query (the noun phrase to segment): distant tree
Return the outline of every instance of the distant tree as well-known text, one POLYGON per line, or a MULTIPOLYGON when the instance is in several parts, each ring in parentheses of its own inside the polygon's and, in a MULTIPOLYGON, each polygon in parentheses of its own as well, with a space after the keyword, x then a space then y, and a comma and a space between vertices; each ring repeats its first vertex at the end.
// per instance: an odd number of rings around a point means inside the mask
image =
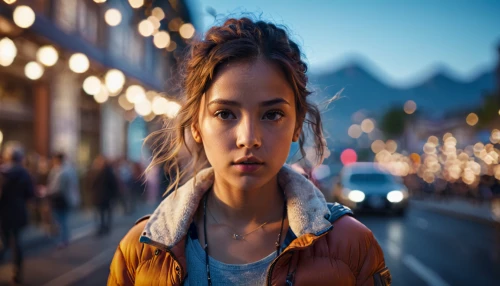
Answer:
POLYGON ((479 118, 479 123, 475 126, 480 129, 487 127, 496 119, 497 119, 499 115, 500 105, 500 97, 498 92, 492 92, 487 94, 483 97, 484 99, 483 103, 477 112, 479 118))
POLYGON ((411 115, 406 114, 404 110, 399 106, 393 106, 387 110, 387 111, 382 117, 380 124, 380 128, 386 138, 399 138, 404 133, 405 129, 406 123, 409 119, 411 115))

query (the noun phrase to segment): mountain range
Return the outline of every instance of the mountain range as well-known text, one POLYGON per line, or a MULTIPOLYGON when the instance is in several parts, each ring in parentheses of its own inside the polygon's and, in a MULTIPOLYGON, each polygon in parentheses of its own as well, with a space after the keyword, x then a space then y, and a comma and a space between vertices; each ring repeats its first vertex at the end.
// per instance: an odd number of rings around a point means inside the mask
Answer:
POLYGON ((403 108, 405 101, 412 100, 416 102, 419 113, 427 117, 439 118, 448 113, 459 110, 472 110, 481 105, 484 94, 495 87, 495 75, 493 71, 486 71, 469 81, 462 81, 452 76, 450 71, 444 68, 438 69, 427 78, 416 84, 405 88, 393 86, 379 79, 375 73, 360 61, 350 61, 337 69, 327 72, 309 74, 310 85, 315 93, 315 101, 321 103, 341 91, 340 98, 332 102, 326 110, 322 110, 325 128, 333 142, 339 141, 348 143, 349 139, 347 132, 350 125, 359 121, 352 117, 356 112, 361 111, 364 117, 379 119, 390 106, 399 106, 403 108))

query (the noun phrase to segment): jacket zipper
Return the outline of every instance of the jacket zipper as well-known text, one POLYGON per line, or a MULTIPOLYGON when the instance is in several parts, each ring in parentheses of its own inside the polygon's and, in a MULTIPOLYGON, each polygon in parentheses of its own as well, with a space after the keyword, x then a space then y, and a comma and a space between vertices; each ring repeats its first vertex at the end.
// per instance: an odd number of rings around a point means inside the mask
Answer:
MULTIPOLYGON (((284 253, 289 253, 293 256, 293 252, 297 250, 304 249, 313 245, 316 241, 330 232, 333 228, 331 226, 329 229, 325 231, 320 235, 310 244, 306 246, 296 247, 295 247, 291 249, 287 249, 280 254, 271 264, 269 268, 269 270, 267 274, 267 285, 271 286, 271 281, 270 279, 275 266, 280 259, 286 254, 284 253)), ((287 278, 288 280, 288 276, 287 274, 287 278)))

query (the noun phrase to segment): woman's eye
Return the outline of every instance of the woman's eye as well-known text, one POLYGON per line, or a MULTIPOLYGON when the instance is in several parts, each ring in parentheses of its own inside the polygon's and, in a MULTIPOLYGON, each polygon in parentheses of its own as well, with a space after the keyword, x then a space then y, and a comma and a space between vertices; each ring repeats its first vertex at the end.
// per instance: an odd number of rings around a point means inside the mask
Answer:
POLYGON ((235 119, 234 115, 231 112, 227 111, 219 111, 218 113, 217 111, 215 115, 220 119, 224 120, 228 120, 235 119))
POLYGON ((281 119, 284 115, 282 112, 278 111, 270 111, 265 114, 263 118, 264 120, 277 121, 281 119))

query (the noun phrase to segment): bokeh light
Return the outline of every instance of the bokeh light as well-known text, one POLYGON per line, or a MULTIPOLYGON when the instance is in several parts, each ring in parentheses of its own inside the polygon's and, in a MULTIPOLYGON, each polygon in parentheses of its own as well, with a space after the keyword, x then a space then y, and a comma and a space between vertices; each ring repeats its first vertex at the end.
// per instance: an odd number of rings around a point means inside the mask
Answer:
POLYGON ((466 118, 466 121, 468 125, 473 126, 477 124, 479 120, 478 116, 474 113, 470 113, 466 118))
POLYGON ((129 4, 130 4, 132 8, 136 9, 142 7, 144 4, 144 0, 129 0, 129 4))
POLYGON ((25 67, 25 76, 32 80, 36 80, 42 77, 42 76, 44 72, 44 68, 38 63, 33 61, 28 63, 27 63, 25 67))
POLYGON ((361 126, 357 124, 354 124, 350 126, 348 130, 348 135, 353 138, 358 138, 362 135, 362 131, 361 126))
POLYGON ((39 48, 36 55, 37 61, 48 67, 55 65, 58 60, 59 56, 57 51, 53 46, 47 45, 49 46, 44 46, 39 48))
POLYGON ((95 76, 90 76, 86 78, 83 83, 83 88, 86 93, 90 95, 94 95, 98 94, 101 90, 101 86, 102 84, 100 79, 95 76))
POLYGON ((16 25, 22 28, 28 28, 34 24, 35 20, 35 14, 33 10, 28 6, 22 5, 16 7, 13 13, 13 19, 16 25))
POLYGON ((141 35, 145 37, 148 37, 152 35, 155 29, 152 22, 146 19, 141 21, 138 26, 138 30, 141 35))
POLYGON ((135 109, 136 113, 142 116, 146 116, 150 114, 152 112, 152 108, 151 103, 149 100, 143 100, 135 104, 134 111, 135 109))
POLYGON ((192 38, 195 33, 195 29, 193 25, 190 23, 184 23, 186 24, 182 24, 179 29, 179 32, 182 38, 187 39, 188 39, 192 38))
POLYGON ((105 20, 108 25, 112 26, 116 26, 120 24, 122 20, 122 16, 120 11, 116 9, 112 8, 105 12, 105 20))
POLYGON ((407 100, 404 105, 404 109, 405 113, 410 114, 412 114, 416 111, 417 107, 416 103, 412 100, 407 100))
POLYGON ((391 153, 395 153, 397 149, 398 145, 396 142, 397 141, 391 140, 387 140, 389 141, 386 141, 385 145, 385 149, 391 153))
POLYGON ((159 7, 155 7, 152 11, 152 16, 153 16, 159 20, 160 21, 164 19, 165 18, 165 14, 163 10, 159 7))
POLYGON ((361 128, 363 132, 367 133, 371 133, 373 131, 375 126, 373 120, 369 119, 364 119, 361 124, 361 128))
POLYGON ((101 84, 101 86, 100 91, 96 94, 94 96, 94 100, 99 103, 103 103, 107 101, 109 97, 109 92, 104 84, 101 84))
POLYGON ((109 92, 113 93, 117 93, 122 89, 124 84, 125 84, 125 77, 123 73, 119 70, 115 69, 111 69, 106 73, 105 78, 105 83, 107 88, 109 92))
POLYGON ((376 154, 380 152, 385 149, 385 143, 381 140, 375 140, 371 145, 371 147, 372 151, 376 154))
POLYGON ((6 37, 0 40, 0 65, 5 67, 11 65, 17 55, 17 49, 14 43, 11 39, 6 37))
POLYGON ((170 35, 165 31, 160 31, 154 35, 154 40, 153 38, 154 45, 158 48, 162 49, 167 47, 170 43, 170 35))
POLYGON ((340 158, 342 163, 342 164, 347 165, 354 163, 357 161, 357 154, 355 150, 351 149, 345 149, 341 154, 340 158))
POLYGON ((129 102, 136 104, 142 101, 146 100, 146 97, 144 88, 138 85, 132 85, 128 87, 126 91, 126 97, 129 102))
POLYGON ((75 53, 70 57, 69 62, 69 66, 72 71, 76 73, 82 73, 86 72, 89 68, 90 63, 86 55, 81 53, 75 53))

